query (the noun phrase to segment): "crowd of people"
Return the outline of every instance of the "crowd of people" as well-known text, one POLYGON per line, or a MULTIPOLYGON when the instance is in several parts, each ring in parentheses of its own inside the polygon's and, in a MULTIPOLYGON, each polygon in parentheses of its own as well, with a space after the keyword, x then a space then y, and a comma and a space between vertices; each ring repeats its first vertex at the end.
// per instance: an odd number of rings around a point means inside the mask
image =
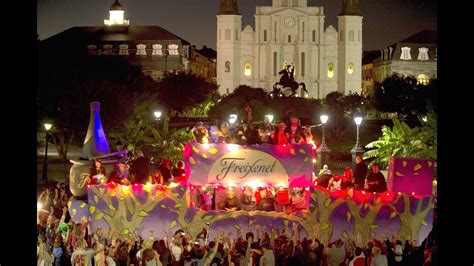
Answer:
POLYGON ((38 221, 37 264, 42 266, 51 265, 97 266, 130 265, 138 266, 177 265, 248 265, 252 266, 283 265, 314 265, 318 266, 363 265, 386 266, 397 265, 424 266, 437 265, 436 222, 436 215, 432 232, 421 244, 414 241, 400 241, 397 236, 374 239, 362 246, 357 246, 354 238, 338 239, 324 246, 316 237, 319 230, 318 224, 313 226, 313 232, 301 239, 297 222, 286 226, 280 231, 274 228, 267 232, 257 225, 254 232, 245 232, 240 228, 235 235, 231 233, 213 232, 216 237, 210 238, 212 225, 208 224, 197 237, 193 238, 182 229, 172 232, 164 231, 160 237, 155 237, 153 230, 145 240, 132 233, 127 235, 109 233, 100 227, 92 232, 90 220, 84 219, 79 223, 73 223, 62 200, 63 195, 67 195, 67 185, 60 184, 47 187, 40 197, 44 210, 39 210, 38 221))
POLYGON ((384 176, 379 169, 378 164, 374 163, 371 166, 369 172, 367 166, 359 154, 356 158, 356 162, 353 170, 348 167, 345 168, 344 175, 333 174, 326 164, 320 171, 317 178, 314 183, 315 185, 323 187, 330 190, 345 189, 352 188, 358 190, 364 190, 368 192, 378 192, 378 193, 387 191, 387 184, 384 176))
POLYGON ((267 144, 283 145, 286 144, 314 144, 310 126, 306 126, 302 127, 300 120, 297 116, 290 116, 290 118, 287 122, 283 121, 278 122, 275 127, 270 121, 268 116, 266 116, 263 122, 258 123, 250 122, 244 122, 237 124, 230 124, 227 122, 221 122, 219 129, 215 126, 206 127, 201 121, 192 129, 192 131, 197 142, 204 144, 211 143, 223 143, 244 145, 267 144))

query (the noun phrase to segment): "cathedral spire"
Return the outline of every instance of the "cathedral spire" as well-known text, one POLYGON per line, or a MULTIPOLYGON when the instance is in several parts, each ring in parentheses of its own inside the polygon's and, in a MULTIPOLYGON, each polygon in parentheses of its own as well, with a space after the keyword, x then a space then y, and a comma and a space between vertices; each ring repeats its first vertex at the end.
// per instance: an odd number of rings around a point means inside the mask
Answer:
POLYGON ((238 11, 237 0, 220 0, 220 4, 219 11, 218 15, 240 15, 240 13, 238 11))
POLYGON ((362 16, 361 13, 359 5, 359 0, 343 0, 342 8, 341 11, 340 16, 362 16))

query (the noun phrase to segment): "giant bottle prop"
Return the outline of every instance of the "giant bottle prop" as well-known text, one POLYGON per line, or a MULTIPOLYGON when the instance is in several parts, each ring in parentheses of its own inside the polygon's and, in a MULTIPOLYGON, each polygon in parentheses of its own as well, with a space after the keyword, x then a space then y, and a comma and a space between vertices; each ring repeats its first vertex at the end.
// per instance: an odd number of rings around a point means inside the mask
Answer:
MULTIPOLYGON (((110 150, 108 142, 102 126, 100 115, 100 102, 90 102, 90 117, 88 129, 84 143, 82 157, 78 160, 70 160, 73 164, 70 170, 70 189, 73 195, 77 198, 83 198, 87 197, 87 184, 89 181, 90 170, 94 161, 93 159, 104 157, 110 154, 110 150)), ((111 173, 112 165, 103 164, 105 166, 107 175, 111 173)))

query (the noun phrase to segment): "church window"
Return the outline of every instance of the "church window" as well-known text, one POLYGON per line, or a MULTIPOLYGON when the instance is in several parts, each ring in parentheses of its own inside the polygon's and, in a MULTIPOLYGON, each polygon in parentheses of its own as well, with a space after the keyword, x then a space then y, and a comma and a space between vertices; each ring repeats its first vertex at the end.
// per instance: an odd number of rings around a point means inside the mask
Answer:
POLYGON ((333 78, 334 76, 334 65, 333 63, 329 63, 328 66, 327 70, 327 74, 328 78, 333 78))
POLYGON ((303 77, 305 74, 305 54, 303 51, 301 54, 301 76, 303 77))
POLYGON ((162 45, 158 44, 154 44, 153 46, 152 44, 153 52, 152 50, 152 55, 163 55, 162 50, 162 45))
POLYGON ((349 38, 348 36, 349 40, 349 41, 353 42, 354 40, 354 31, 353 30, 349 30, 349 38))
POLYGON ((169 54, 170 55, 179 55, 178 49, 178 45, 174 44, 170 44, 169 46, 168 44, 169 54))
POLYGON ((291 43, 291 35, 288 35, 288 43, 291 43))
POLYGON ((230 65, 231 67, 230 61, 226 61, 225 64, 225 72, 230 72, 230 65))
POLYGON ((124 44, 120 44, 122 45, 119 45, 119 55, 127 55, 129 54, 128 49, 128 45, 124 44))
POLYGON ((238 41, 239 39, 239 34, 238 29, 235 29, 235 40, 238 41))
POLYGON ((305 25, 303 21, 302 23, 302 42, 304 42, 305 30, 305 25))
POLYGON ((263 35, 263 41, 266 42, 267 40, 267 30, 264 30, 263 35))
POLYGON ((420 48, 419 49, 418 60, 420 60, 424 61, 429 60, 428 52, 428 48, 424 47, 420 48))
POLYGON ((251 76, 251 66, 250 62, 246 62, 244 68, 244 75, 247 76, 251 76))
POLYGON ((226 29, 225 32, 225 38, 226 42, 228 39, 229 41, 231 36, 231 32, 230 29, 226 29))
POLYGON ((340 40, 341 42, 344 41, 344 30, 340 30, 340 40))
POLYGON ((277 22, 274 22, 274 40, 276 43, 277 39, 277 22))
POLYGON ((277 76, 277 52, 274 52, 273 55, 273 72, 274 76, 277 76))
POLYGON ((411 48, 407 47, 402 47, 401 49, 402 53, 400 59, 405 60, 411 60, 411 56, 410 52, 411 48))
POLYGON ((419 74, 417 77, 417 84, 428 85, 429 81, 429 77, 427 75, 423 74, 419 74))
POLYGON ((353 63, 349 63, 348 66, 348 70, 347 68, 348 74, 352 75, 354 72, 354 65, 353 63))
POLYGON ((146 55, 146 45, 144 44, 139 44, 135 47, 137 47, 137 51, 136 55, 146 55))
POLYGON ((314 29, 312 32, 312 41, 315 42, 316 40, 316 32, 314 29))

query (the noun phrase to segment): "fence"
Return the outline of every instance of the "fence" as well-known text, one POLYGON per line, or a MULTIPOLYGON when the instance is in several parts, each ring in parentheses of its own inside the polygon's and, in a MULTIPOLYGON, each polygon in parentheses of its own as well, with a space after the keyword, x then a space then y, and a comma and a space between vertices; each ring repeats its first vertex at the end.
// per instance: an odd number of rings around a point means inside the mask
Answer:
MULTIPOLYGON (((65 162, 59 159, 55 158, 48 158, 47 165, 47 176, 48 180, 53 181, 65 181, 69 179, 69 171, 72 165, 73 164, 68 161, 65 162)), ((43 174, 44 160, 44 156, 37 156, 37 181, 41 181, 43 174)))

